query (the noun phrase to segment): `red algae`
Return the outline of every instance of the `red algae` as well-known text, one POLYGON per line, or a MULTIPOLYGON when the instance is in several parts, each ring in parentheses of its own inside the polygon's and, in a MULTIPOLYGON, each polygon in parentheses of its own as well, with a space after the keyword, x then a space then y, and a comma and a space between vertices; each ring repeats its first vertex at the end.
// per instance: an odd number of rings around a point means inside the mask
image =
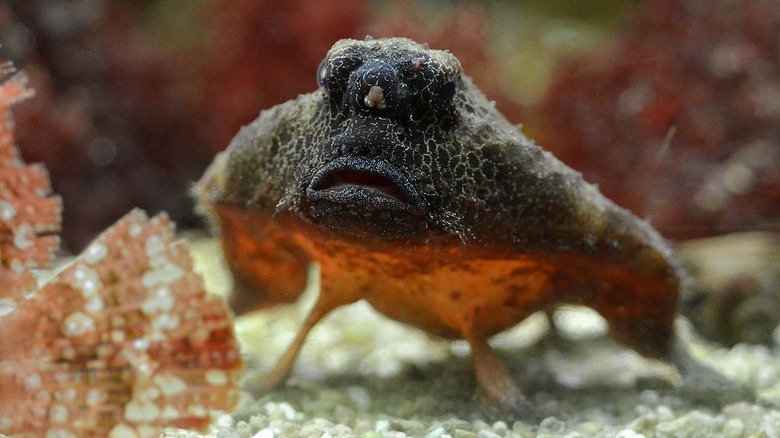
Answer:
POLYGON ((769 0, 712 1, 700 0, 655 0, 647 3, 638 15, 627 22, 619 36, 599 50, 575 60, 559 68, 550 91, 539 112, 542 126, 555 127, 540 133, 539 142, 598 185, 606 195, 650 220, 663 234, 679 240, 739 230, 780 230, 780 174, 776 165, 780 159, 780 7, 780 3, 769 0))
POLYGON ((18 109, 20 147, 28 158, 45 163, 51 172, 54 187, 65 199, 63 244, 74 253, 82 249, 93 237, 136 205, 154 213, 165 209, 180 226, 190 227, 196 224, 186 187, 203 171, 215 152, 224 148, 235 131, 256 116, 257 109, 285 100, 306 89, 315 81, 310 71, 317 65, 321 53, 336 39, 352 35, 368 14, 362 0, 333 3, 324 1, 256 2, 221 1, 170 9, 153 24, 151 4, 96 0, 86 12, 75 4, 54 5, 46 1, 33 0, 0 5, 0 30, 9 40, 28 43, 4 44, 3 52, 25 68, 39 94, 18 109), (169 29, 185 17, 189 25, 178 31, 169 29), (187 42, 170 48, 172 40, 187 42))

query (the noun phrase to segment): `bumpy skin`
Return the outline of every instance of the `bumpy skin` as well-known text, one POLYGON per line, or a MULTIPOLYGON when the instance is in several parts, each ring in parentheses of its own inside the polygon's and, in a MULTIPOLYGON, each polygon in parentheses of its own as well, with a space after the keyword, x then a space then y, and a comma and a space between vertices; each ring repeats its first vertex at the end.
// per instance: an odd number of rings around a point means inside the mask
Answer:
POLYGON ((238 313, 296 299, 305 285, 309 262, 321 263, 321 296, 295 341, 272 374, 269 387, 283 382, 310 328, 333 308, 364 298, 387 316, 442 336, 467 339, 472 348, 478 384, 488 402, 503 409, 524 413, 532 410, 502 364, 487 344, 487 337, 512 326, 534 312, 570 302, 592 306, 608 320, 614 337, 644 354, 680 363, 683 370, 691 368, 687 354, 677 346, 672 328, 679 287, 678 268, 665 243, 650 226, 608 200, 578 174, 526 138, 504 118, 461 71, 459 62, 450 52, 433 50, 407 39, 341 40, 334 45, 316 73, 320 89, 265 111, 239 133, 199 182, 196 193, 221 229, 225 251, 237 281, 232 303, 238 313))

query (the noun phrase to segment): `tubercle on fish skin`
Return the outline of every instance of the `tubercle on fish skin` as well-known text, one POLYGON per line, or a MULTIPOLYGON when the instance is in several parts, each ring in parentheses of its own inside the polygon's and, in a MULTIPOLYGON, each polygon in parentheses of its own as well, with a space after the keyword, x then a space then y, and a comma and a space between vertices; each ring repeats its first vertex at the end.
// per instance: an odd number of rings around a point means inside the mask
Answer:
POLYGON ((9 106, 29 94, 23 76, 17 75, 0 84, 0 339, 0 434, 19 436, 96 437, 156 437, 164 426, 204 429, 215 414, 232 409, 238 401, 237 380, 242 363, 229 312, 222 298, 208 294, 199 275, 194 271, 185 241, 173 242, 173 223, 163 214, 150 219, 136 209, 108 229, 50 281, 38 288, 29 268, 48 268, 59 243, 61 200, 53 195, 45 168, 24 165, 15 147, 9 106))

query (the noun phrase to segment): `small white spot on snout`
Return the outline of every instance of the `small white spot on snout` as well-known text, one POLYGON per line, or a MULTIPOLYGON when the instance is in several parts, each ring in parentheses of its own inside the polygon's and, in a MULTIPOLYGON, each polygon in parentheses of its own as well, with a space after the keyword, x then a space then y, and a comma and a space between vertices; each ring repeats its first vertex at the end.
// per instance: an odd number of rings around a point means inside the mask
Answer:
POLYGON ((369 108, 374 108, 379 110, 383 110, 387 108, 387 104, 386 100, 384 96, 384 90, 379 85, 371 86, 368 92, 364 98, 364 104, 369 108))

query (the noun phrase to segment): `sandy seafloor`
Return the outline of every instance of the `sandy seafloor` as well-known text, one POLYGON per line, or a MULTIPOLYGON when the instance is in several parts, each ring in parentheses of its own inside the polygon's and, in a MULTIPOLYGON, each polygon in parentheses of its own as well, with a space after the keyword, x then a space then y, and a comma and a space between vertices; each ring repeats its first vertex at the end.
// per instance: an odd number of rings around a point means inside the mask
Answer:
MULTIPOLYGON (((484 413, 477 397, 467 346, 461 341, 451 342, 433 338, 420 331, 389 320, 362 303, 339 309, 318 325, 310 335, 287 386, 266 395, 258 394, 264 378, 292 337, 316 293, 314 284, 298 303, 269 310, 238 320, 237 331, 243 345, 246 364, 242 401, 235 413, 217 418, 210 432, 203 434, 166 428, 162 437, 323 437, 528 437, 780 437, 780 331, 775 330, 775 346, 737 345, 730 349, 703 341, 682 318, 677 325, 696 357, 731 378, 754 390, 755 395, 737 397, 698 392, 674 385, 680 378, 670 366, 643 358, 607 339, 605 326, 598 316, 587 310, 564 308, 555 316, 564 340, 552 341, 543 315, 533 316, 514 329, 495 337, 493 342, 543 417, 542 421, 503 420, 484 413)), ((196 255, 212 290, 226 289, 225 269, 214 261, 214 242, 195 243, 196 255)))

